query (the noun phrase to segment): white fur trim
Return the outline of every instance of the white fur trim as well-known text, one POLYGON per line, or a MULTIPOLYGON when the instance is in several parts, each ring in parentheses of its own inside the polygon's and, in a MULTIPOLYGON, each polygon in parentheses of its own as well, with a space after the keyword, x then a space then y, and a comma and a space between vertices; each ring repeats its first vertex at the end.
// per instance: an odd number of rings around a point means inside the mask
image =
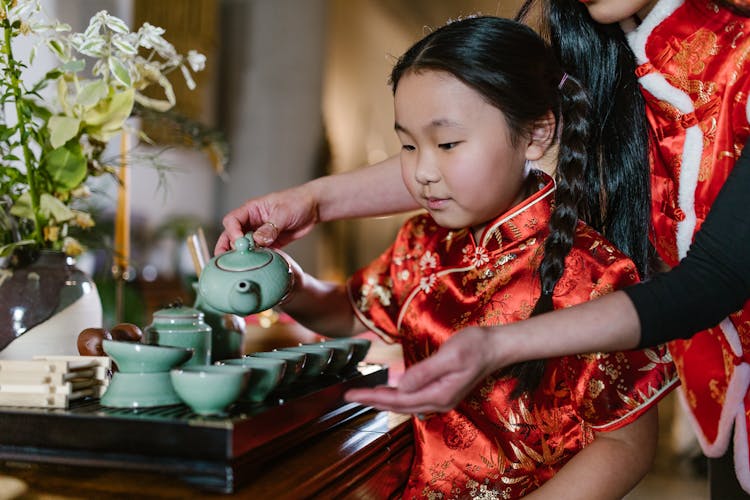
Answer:
POLYGON ((650 73, 639 78, 639 83, 659 100, 667 102, 675 107, 683 114, 693 112, 695 108, 691 99, 688 95, 681 90, 669 84, 665 78, 659 73, 650 73))
MULTIPOLYGON (((736 367, 728 386, 718 424, 717 438, 711 443, 703 433, 686 399, 683 385, 678 392, 680 401, 683 405, 695 431, 699 443, 705 455, 714 458, 722 456, 727 450, 733 427, 738 414, 744 417, 744 406, 743 402, 750 380, 750 365, 743 363, 736 367)), ((745 447, 747 453, 747 443, 745 447)))
POLYGON ((737 357, 742 357, 743 353, 743 348, 737 331, 734 325, 729 318, 725 318, 719 325, 720 328, 730 346, 737 357))
POLYGON ((750 493, 750 459, 748 445, 748 438, 745 411, 739 411, 735 422, 734 445, 734 466, 736 476, 740 485, 745 492, 750 493))
POLYGON ((693 235, 697 222, 695 211, 695 190, 697 186, 703 149, 703 133, 699 126, 695 125, 686 129, 680 174, 680 182, 678 192, 678 203, 685 216, 683 220, 678 222, 676 240, 678 255, 680 260, 685 257, 693 239, 693 235))
POLYGON ((747 101, 746 106, 746 117, 749 123, 750 121, 750 97, 747 101))
MULTIPOLYGON (((703 135, 700 126, 696 125, 686 129, 681 161, 678 195, 678 205, 686 217, 677 224, 676 242, 679 260, 684 258, 691 244, 697 221, 695 213, 695 190, 697 186, 701 159, 703 151, 703 135)), ((652 10, 640 26, 626 37, 640 65, 648 62, 646 51, 647 40, 653 30, 679 7, 683 4, 685 0, 661 0, 652 10)), ((694 105, 688 94, 673 86, 659 73, 649 73, 638 79, 641 86, 657 98, 674 106, 683 114, 694 112, 694 105)))
POLYGON ((657 3, 638 27, 634 30, 627 33, 627 38, 639 64, 647 62, 645 48, 647 40, 654 28, 658 25, 684 3, 684 0, 662 0, 657 3))

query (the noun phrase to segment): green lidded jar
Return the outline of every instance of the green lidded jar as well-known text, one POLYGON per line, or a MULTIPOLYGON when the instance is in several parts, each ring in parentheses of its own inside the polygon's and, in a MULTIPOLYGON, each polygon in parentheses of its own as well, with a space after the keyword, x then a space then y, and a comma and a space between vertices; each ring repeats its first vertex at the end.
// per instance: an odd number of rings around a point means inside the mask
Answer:
POLYGON ((159 310, 154 313, 152 324, 144 329, 145 343, 152 344, 192 348, 194 351, 193 356, 182 366, 201 365, 211 365, 212 329, 204 320, 204 313, 196 309, 180 305, 159 310))

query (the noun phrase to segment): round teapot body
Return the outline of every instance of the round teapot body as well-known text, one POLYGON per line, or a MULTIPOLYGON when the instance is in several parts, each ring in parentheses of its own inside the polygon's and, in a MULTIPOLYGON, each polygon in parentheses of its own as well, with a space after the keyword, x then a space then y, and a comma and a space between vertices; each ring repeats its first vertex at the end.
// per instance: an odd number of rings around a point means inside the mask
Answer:
POLYGON ((152 324, 144 329, 144 343, 160 345, 192 348, 194 352, 193 356, 183 366, 211 364, 212 329, 204 320, 204 314, 196 309, 185 307, 175 307, 161 310, 154 313, 152 324))
POLYGON ((290 292, 292 281, 292 272, 288 264, 281 255, 272 250, 264 248, 254 248, 251 235, 236 239, 235 250, 212 258, 202 271, 199 280, 198 293, 202 302, 221 312, 244 316, 268 309, 280 302, 290 292))

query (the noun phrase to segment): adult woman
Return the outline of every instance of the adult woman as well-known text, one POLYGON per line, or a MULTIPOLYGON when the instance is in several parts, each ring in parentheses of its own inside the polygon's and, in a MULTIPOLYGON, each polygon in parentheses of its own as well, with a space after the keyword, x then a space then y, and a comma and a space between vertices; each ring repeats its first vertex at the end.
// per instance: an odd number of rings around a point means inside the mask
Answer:
MULTIPOLYGON (((596 23, 619 22, 628 33, 628 42, 639 63, 636 73, 645 98, 652 137, 652 241, 662 259, 671 267, 684 260, 674 271, 643 286, 565 311, 558 312, 502 329, 509 335, 491 335, 497 349, 472 351, 476 337, 491 336, 487 330, 467 330, 445 345, 435 357, 411 368, 398 388, 352 393, 351 398, 385 407, 414 412, 440 410, 460 399, 463 389, 494 370, 517 361, 574 352, 631 348, 639 344, 639 324, 643 330, 642 345, 683 337, 717 324, 724 316, 738 310, 750 295, 750 270, 744 260, 750 235, 741 197, 750 190, 748 157, 737 160, 750 133, 747 95, 750 85, 746 63, 750 44, 743 31, 745 18, 725 6, 692 0, 631 1, 593 0, 582 2, 596 23), (447 356, 462 360, 460 371, 440 371, 447 356), (672 305, 668 312, 654 309, 660 300, 672 305), (598 334, 597 340, 583 340, 593 332, 598 334), (693 235, 702 226, 690 251, 693 235)), ((724 452, 735 427, 735 461, 740 482, 750 492, 745 397, 750 380, 750 311, 747 307, 686 343, 675 343, 670 347, 686 388, 704 452, 714 457, 724 452)), ((370 210, 364 202, 377 199, 372 186, 394 186, 385 170, 367 171, 355 175, 377 178, 378 184, 367 182, 356 198, 349 198, 356 177, 339 178, 314 195, 321 183, 304 189, 310 205, 294 212, 267 210, 278 198, 256 201, 224 219, 229 234, 237 232, 238 225, 256 226, 268 220, 284 228, 300 228, 320 217, 365 215, 390 210, 370 210), (337 207, 329 214, 327 200, 350 201, 337 207)), ((603 232, 638 263, 640 246, 610 226, 623 207, 613 205, 611 185, 605 182, 592 195, 604 197, 602 213, 591 213, 593 226, 599 216, 603 232)), ((550 40, 559 47, 564 62, 566 45, 574 37, 554 23, 565 19, 575 6, 551 1, 547 18, 551 19, 550 40)), ((595 54, 577 48, 579 57, 566 60, 577 69, 595 54)), ((643 235, 646 231, 636 218, 628 226, 643 235)), ((583 79, 596 96, 602 93, 594 81, 583 79)), ((614 160, 600 174, 621 167, 614 160)), ((398 189, 389 191, 391 198, 399 195, 398 189)), ((388 208, 406 208, 395 203, 388 208)), ((276 228, 268 226, 259 235, 276 228)))

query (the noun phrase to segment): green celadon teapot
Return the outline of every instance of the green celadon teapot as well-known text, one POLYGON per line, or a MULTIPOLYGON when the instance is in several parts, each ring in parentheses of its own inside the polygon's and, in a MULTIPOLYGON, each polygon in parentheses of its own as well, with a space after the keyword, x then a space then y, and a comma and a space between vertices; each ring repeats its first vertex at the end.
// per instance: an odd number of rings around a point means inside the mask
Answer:
POLYGON ((285 259, 278 253, 268 248, 256 247, 251 232, 235 240, 234 250, 214 257, 206 264, 199 277, 198 293, 202 301, 211 307, 221 312, 245 316, 269 309, 278 303, 290 292, 292 284, 292 271, 285 259))

